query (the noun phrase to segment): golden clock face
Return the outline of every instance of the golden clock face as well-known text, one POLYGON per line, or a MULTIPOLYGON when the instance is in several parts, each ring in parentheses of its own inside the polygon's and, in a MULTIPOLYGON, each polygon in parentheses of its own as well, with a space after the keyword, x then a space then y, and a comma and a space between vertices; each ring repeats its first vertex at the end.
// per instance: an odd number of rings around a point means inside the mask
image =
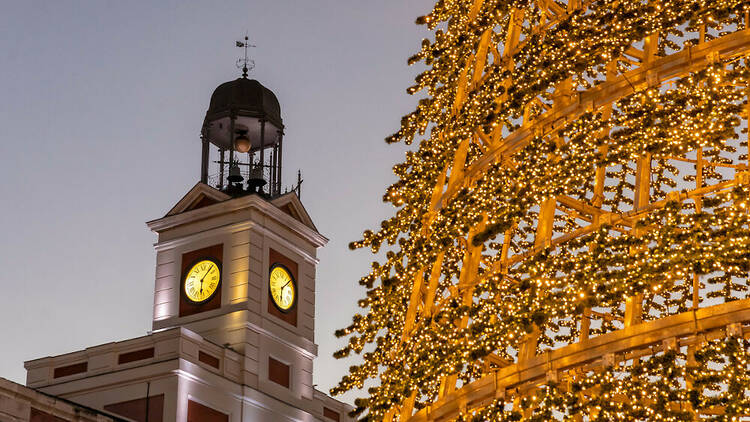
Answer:
POLYGON ((280 264, 274 264, 271 268, 269 279, 269 289, 270 295, 274 303, 280 310, 285 312, 290 310, 293 306, 295 302, 296 292, 296 286, 293 278, 290 272, 285 267, 280 264))
POLYGON ((210 259, 202 259, 197 262, 190 268, 185 276, 184 283, 184 292, 189 300, 196 303, 201 303, 210 299, 217 290, 221 279, 221 272, 217 261, 210 259))

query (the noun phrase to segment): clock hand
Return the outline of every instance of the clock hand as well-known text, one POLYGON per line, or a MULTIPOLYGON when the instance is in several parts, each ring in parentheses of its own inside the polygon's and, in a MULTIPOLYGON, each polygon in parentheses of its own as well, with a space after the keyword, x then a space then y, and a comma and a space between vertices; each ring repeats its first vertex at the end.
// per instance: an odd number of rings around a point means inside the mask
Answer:
POLYGON ((212 269, 212 267, 209 267, 209 268, 201 279, 201 284, 205 278, 212 269))
POLYGON ((288 282, 281 287, 279 291, 280 295, 280 297, 283 296, 284 290, 290 283, 291 281, 290 279, 288 282))
POLYGON ((203 282, 205 278, 212 269, 212 268, 210 265, 209 268, 201 279, 200 281, 201 285, 200 291, 202 294, 203 288, 203 282))

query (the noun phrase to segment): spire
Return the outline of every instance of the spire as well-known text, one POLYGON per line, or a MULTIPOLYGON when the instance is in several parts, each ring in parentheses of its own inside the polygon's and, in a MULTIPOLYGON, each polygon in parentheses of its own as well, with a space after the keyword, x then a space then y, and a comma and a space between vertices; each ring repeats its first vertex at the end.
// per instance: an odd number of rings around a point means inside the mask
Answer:
POLYGON ((242 76, 243 78, 247 78, 248 74, 248 71, 254 69, 254 60, 248 59, 248 47, 255 47, 257 46, 248 43, 249 39, 246 32, 246 34, 243 41, 236 41, 236 47, 244 48, 244 58, 237 59, 237 67, 243 71, 242 76))

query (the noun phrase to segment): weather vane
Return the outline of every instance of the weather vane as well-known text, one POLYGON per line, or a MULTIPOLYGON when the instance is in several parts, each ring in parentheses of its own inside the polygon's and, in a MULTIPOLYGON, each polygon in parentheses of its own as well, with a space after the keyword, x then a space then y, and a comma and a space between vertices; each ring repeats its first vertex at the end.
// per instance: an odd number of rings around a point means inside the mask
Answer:
POLYGON ((244 48, 244 58, 238 59, 236 64, 238 68, 242 69, 244 78, 248 77, 248 71, 253 69, 255 64, 254 60, 248 59, 248 47, 255 47, 257 46, 248 43, 248 38, 247 33, 245 34, 244 41, 236 41, 236 47, 244 48))

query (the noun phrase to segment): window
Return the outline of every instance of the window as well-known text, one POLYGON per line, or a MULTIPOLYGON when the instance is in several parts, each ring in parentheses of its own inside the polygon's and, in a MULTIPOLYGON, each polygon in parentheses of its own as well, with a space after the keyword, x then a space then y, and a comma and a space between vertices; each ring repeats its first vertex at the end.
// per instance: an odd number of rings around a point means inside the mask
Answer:
POLYGON ((204 351, 199 351, 199 353, 198 357, 199 361, 208 365, 214 367, 218 369, 220 366, 220 360, 217 358, 209 354, 202 352, 204 351))
POLYGON ((31 408, 30 413, 30 417, 29 422, 67 422, 67 420, 55 416, 42 411, 38 410, 34 408, 31 408))
POLYGON ((228 422, 229 420, 228 415, 191 400, 188 400, 188 409, 187 422, 228 422))
POLYGON ((340 421, 340 414, 337 412, 327 407, 323 407, 323 416, 327 418, 335 421, 338 422, 340 421))
POLYGON ((269 356, 268 373, 268 379, 288 389, 290 385, 290 366, 283 363, 269 356))
POLYGON ((149 396, 148 399, 143 398, 105 405, 104 410, 114 414, 128 418, 138 422, 163 422, 164 394, 149 396), (146 416, 148 413, 148 419, 146 416))
POLYGON ((123 364, 141 360, 152 358, 154 357, 154 347, 120 354, 118 357, 118 364, 123 364))
POLYGON ((54 368, 53 378, 58 378, 72 375, 87 372, 87 362, 82 362, 75 364, 54 368))

